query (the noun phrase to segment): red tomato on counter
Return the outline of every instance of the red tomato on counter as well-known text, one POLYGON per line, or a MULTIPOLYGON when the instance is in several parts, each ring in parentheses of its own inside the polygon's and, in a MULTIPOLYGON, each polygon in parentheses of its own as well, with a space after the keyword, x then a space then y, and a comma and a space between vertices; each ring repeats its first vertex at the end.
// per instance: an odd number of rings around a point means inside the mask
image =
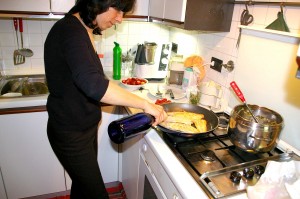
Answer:
POLYGON ((138 78, 132 77, 134 78, 129 78, 122 80, 123 85, 124 84, 133 85, 142 85, 148 82, 147 81, 146 79, 138 78))
POLYGON ((171 103, 171 100, 166 99, 168 98, 163 98, 161 99, 157 99, 155 103, 155 104, 159 105, 171 103))

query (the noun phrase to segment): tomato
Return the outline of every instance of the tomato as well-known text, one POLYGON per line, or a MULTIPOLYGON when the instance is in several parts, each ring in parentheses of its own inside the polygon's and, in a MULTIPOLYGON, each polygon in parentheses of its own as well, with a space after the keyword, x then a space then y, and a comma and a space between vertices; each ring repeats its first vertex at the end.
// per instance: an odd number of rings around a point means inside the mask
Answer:
POLYGON ((146 83, 147 81, 147 80, 139 78, 128 78, 123 80, 122 79, 122 83, 129 85, 142 85, 146 83))
POLYGON ((157 99, 155 103, 155 104, 159 105, 171 103, 171 100, 169 100, 166 98, 160 98, 162 99, 157 99))

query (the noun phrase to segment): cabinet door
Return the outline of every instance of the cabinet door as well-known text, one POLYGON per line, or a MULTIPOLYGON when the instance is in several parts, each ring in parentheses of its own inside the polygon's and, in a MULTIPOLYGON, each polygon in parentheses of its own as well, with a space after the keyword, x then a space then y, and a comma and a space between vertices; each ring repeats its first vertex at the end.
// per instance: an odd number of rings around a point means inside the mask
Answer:
POLYGON ((1 0, 0 3, 0 10, 11 11, 20 11, 37 12, 50 12, 50 1, 48 0, 1 0))
POLYGON ((149 16, 152 17, 163 19, 164 18, 164 14, 165 0, 149 0, 149 16))
POLYGON ((185 16, 186 6, 187 0, 165 0, 165 4, 164 17, 166 19, 177 21, 184 22, 185 16))
POLYGON ((36 112, 34 113, 13 114, 5 115, 0 115, 0 124, 1 128, 0 135, 0 164, 4 182, 8 198, 11 199, 21 198, 40 195, 57 192, 64 191, 66 190, 65 185, 64 170, 52 150, 48 140, 46 130, 48 115, 46 112, 36 112))
POLYGON ((119 114, 119 107, 115 106, 106 106, 102 107, 102 118, 100 126, 98 130, 98 161, 102 175, 103 179, 105 183, 114 182, 119 180, 118 172, 119 160, 119 156, 118 145, 112 142, 111 141, 108 135, 107 129, 109 124, 113 121, 119 119, 120 115, 119 114))
MULTIPOLYGON (((119 152, 118 145, 114 143, 111 142, 109 137, 108 135, 107 128, 111 121, 113 121, 119 119, 120 115, 119 114, 119 107, 113 106, 106 106, 102 107, 102 118, 100 126, 98 130, 98 162, 102 175, 105 184, 106 183, 118 181, 120 180, 118 174, 119 174, 118 169, 119 171, 119 152)), ((72 182, 68 174, 66 172, 66 182, 67 190, 70 190, 72 182)))
POLYGON ((149 0, 136 0, 136 2, 134 10, 132 14, 130 12, 130 15, 143 16, 148 16, 149 2, 149 0))
POLYGON ((56 13, 67 13, 75 4, 75 0, 51 0, 51 12, 56 13))
POLYGON ((3 180, 1 169, 1 165, 0 168, 0 198, 3 199, 7 199, 5 192, 5 190, 3 180))

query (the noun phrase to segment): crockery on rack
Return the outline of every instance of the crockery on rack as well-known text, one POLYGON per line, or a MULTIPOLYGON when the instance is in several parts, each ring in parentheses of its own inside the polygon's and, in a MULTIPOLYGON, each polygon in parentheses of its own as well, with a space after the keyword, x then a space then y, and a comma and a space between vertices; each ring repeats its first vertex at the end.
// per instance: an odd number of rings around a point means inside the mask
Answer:
POLYGON ((153 88, 149 88, 149 93, 153 96, 157 98, 164 98, 171 99, 170 93, 170 89, 171 89, 174 96, 174 99, 171 100, 176 100, 184 98, 186 95, 185 91, 179 88, 173 87, 172 86, 160 85, 159 87, 159 91, 163 94, 160 96, 158 96, 157 93, 157 88, 155 85, 153 88))

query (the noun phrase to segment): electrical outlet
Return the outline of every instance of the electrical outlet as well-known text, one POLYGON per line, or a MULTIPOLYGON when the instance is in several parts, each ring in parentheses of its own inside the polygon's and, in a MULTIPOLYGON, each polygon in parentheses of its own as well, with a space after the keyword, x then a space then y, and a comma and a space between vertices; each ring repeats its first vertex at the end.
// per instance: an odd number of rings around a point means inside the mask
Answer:
POLYGON ((210 69, 211 68, 221 73, 223 61, 214 57, 213 58, 212 56, 211 61, 213 65, 210 65, 210 69))

